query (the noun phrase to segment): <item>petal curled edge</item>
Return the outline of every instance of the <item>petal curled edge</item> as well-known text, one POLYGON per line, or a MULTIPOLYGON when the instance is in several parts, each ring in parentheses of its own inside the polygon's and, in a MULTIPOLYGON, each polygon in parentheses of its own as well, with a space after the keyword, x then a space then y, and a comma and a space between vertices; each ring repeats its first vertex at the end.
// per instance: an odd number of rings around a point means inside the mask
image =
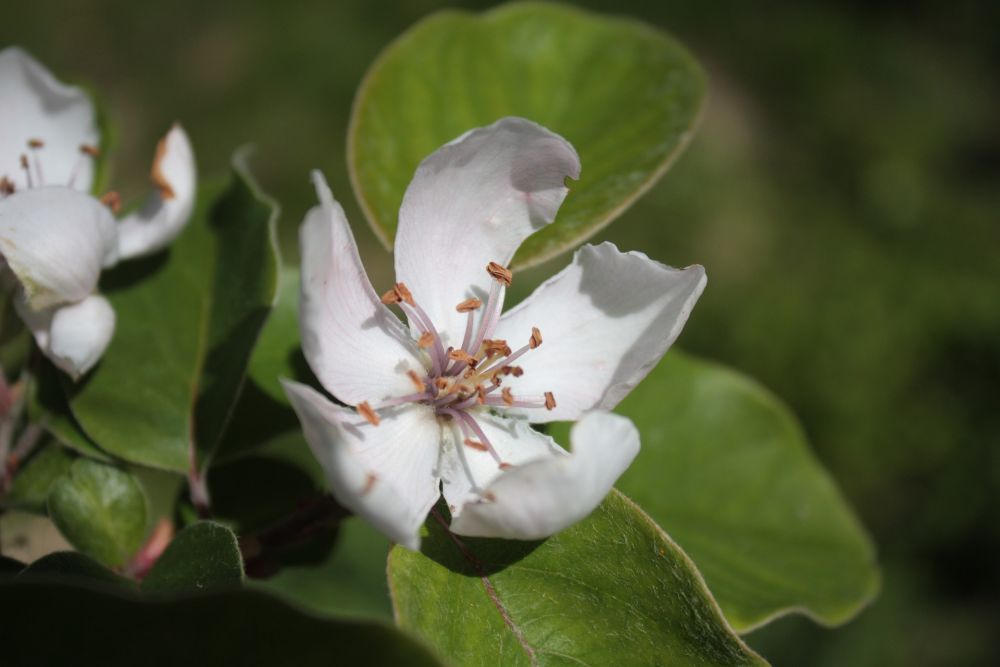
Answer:
POLYGON ((102 296, 94 294, 87 297, 79 302, 32 312, 21 299, 14 303, 25 323, 32 332, 40 350, 60 369, 66 373, 75 381, 90 370, 102 357, 112 338, 116 321, 115 313, 109 302, 102 296))
POLYGON ((415 354, 415 346, 406 328, 380 300, 371 285, 362 265, 354 239, 341 206, 334 199, 321 173, 313 171, 313 178, 321 205, 309 211, 300 229, 301 267, 300 324, 303 352, 311 368, 325 388, 341 401, 354 406, 365 400, 374 404, 386 398, 414 393, 415 389, 406 372, 413 369, 423 377, 425 370, 415 354))
POLYGON ((422 406, 411 406, 383 414, 379 426, 372 426, 351 410, 334 404, 308 386, 283 379, 283 387, 300 420, 308 444, 323 468, 335 498, 392 540, 412 550, 420 549, 419 529, 439 495, 439 480, 435 474, 440 438, 440 428, 432 412, 422 406))
POLYGON ((604 412, 593 412, 584 416, 571 430, 572 451, 570 456, 531 462, 504 472, 493 481, 486 490, 482 501, 467 504, 460 515, 451 523, 451 530, 457 534, 476 537, 493 537, 517 539, 542 539, 564 529, 588 516, 600 503, 610 490, 617 479, 628 467, 639 451, 639 434, 628 418, 604 412))
POLYGON ((23 288, 23 294, 32 310, 39 310, 61 304, 81 301, 95 290, 102 267, 114 262, 118 248, 114 220, 109 210, 95 198, 66 187, 52 186, 21 191, 0 200, 0 252, 23 288))
MULTIPOLYGON (((453 517, 458 516, 467 502, 480 497, 480 493, 503 472, 496 460, 489 452, 475 446, 466 445, 453 420, 450 427, 442 429, 445 444, 442 453, 442 491, 453 517)), ((534 430, 523 419, 510 419, 481 410, 474 417, 503 463, 513 466, 521 465, 527 462, 565 456, 566 452, 549 436, 534 430)))
POLYGON ((120 259, 128 259, 148 255, 162 250, 179 235, 189 220, 195 204, 197 185, 197 174, 193 150, 188 136, 179 124, 175 124, 158 143, 151 174, 154 187, 143 206, 137 211, 125 217, 118 226, 120 259))
POLYGON ((703 267, 697 265, 678 270, 657 262, 638 252, 621 253, 611 242, 595 246, 587 245, 578 250, 571 265, 544 283, 521 304, 502 316, 495 334, 514 348, 528 341, 533 326, 540 330, 544 343, 515 362, 525 370, 520 378, 509 376, 503 380, 516 397, 538 400, 547 392, 552 392, 556 401, 555 409, 515 409, 510 412, 526 416, 533 422, 576 420, 581 413, 594 409, 612 409, 647 375, 678 336, 707 282, 703 267))
POLYGON ((98 146, 100 139, 93 106, 87 94, 79 88, 62 84, 41 64, 18 46, 0 50, 0 129, 0 177, 7 176, 19 191, 29 186, 19 157, 26 153, 32 161, 31 172, 34 185, 48 184, 70 186, 80 191, 89 192, 94 180, 94 162, 81 154, 80 145, 98 146), (34 139, 42 141, 44 145, 35 152, 29 150, 27 142, 34 139), (35 159, 40 157, 41 183, 38 178, 35 159))
POLYGON ((488 127, 472 130, 434 152, 420 164, 405 194, 400 211, 395 244, 396 278, 406 284, 437 327, 454 345, 460 343, 467 316, 454 310, 456 305, 468 297, 484 298, 491 286, 486 267, 491 261, 507 266, 523 240, 553 220, 568 191, 565 178, 579 178, 580 164, 576 151, 566 140, 529 120, 506 117, 488 127))

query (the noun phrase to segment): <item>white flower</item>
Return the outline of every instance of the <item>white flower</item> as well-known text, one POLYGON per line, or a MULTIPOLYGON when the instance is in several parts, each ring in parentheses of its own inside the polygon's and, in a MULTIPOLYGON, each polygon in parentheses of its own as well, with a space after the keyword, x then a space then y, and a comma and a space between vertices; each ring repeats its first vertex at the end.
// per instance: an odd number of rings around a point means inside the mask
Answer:
POLYGON ((110 193, 100 200, 90 195, 100 135, 91 101, 82 90, 59 83, 44 67, 21 49, 13 47, 0 51, 0 215, 0 269, 5 287, 17 289, 16 306, 41 350, 60 368, 77 379, 98 361, 111 339, 116 319, 107 299, 95 293, 101 270, 122 260, 151 253, 164 248, 184 227, 193 209, 196 181, 193 155, 187 135, 175 125, 159 144, 152 170, 153 190, 145 206, 117 223, 109 209, 118 207, 117 195, 110 193))
POLYGON ((552 221, 567 192, 565 179, 579 177, 579 158, 570 143, 535 123, 507 117, 488 127, 474 130, 439 149, 420 165, 403 199, 395 245, 396 286, 380 298, 369 284, 346 218, 319 173, 313 175, 321 205, 309 211, 300 231, 302 266, 300 322, 304 355, 323 386, 348 408, 335 404, 308 386, 286 381, 284 386, 337 499, 404 547, 419 548, 419 527, 442 492, 452 513, 452 531, 465 535, 534 539, 549 536, 591 513, 639 451, 638 433, 627 419, 608 413, 653 367, 676 338, 706 282, 700 265, 677 271, 636 252, 623 253, 610 243, 580 248, 570 265, 501 317, 505 290, 512 278, 507 266, 523 239, 552 221), (579 419, 571 434, 571 455, 528 424, 579 419), (408 330, 385 304, 398 304, 409 320, 408 330))

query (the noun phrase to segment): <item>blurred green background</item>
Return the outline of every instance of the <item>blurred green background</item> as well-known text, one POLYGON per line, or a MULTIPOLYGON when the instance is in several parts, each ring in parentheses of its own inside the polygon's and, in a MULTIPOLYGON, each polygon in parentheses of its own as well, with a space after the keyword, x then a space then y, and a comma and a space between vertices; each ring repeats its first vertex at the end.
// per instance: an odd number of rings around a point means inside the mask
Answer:
MULTIPOLYGON (((601 236, 674 265, 705 264, 711 281, 679 345, 750 373, 787 400, 802 420, 815 448, 875 537, 884 569, 884 590, 877 602, 846 627, 831 632, 800 618, 781 619, 748 639, 777 665, 988 665, 1000 660, 1000 99, 1000 10, 997 3, 714 3, 617 1, 582 5, 643 19, 671 31, 691 48, 710 74, 710 95, 699 136, 665 179, 601 236)), ((65 79, 90 82, 101 94, 116 134, 110 185, 130 201, 143 194, 155 142, 174 119, 183 122, 193 139, 203 175, 223 174, 232 149, 249 141, 259 146, 255 163, 260 182, 283 204, 282 234, 287 258, 294 260, 294 229, 313 199, 307 170, 321 167, 348 211, 377 288, 391 283, 391 260, 364 224, 345 175, 345 133, 353 94, 368 64, 386 43, 443 2, 389 2, 104 2, 76 0, 4 3, 0 45, 21 44, 65 79)), ((530 272, 525 282, 537 282, 566 262, 566 256, 530 272)), ((490 3, 450 3, 479 10, 490 3)))

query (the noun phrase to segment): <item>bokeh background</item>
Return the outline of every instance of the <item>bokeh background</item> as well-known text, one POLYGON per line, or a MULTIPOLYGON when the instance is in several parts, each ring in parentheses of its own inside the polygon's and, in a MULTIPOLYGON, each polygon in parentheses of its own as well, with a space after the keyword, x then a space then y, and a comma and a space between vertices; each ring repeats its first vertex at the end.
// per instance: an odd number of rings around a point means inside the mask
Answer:
MULTIPOLYGON (((777 391, 800 416, 820 459, 829 467, 876 540, 884 573, 883 594, 846 627, 827 631, 802 618, 785 618, 749 636, 749 641, 777 665, 989 665, 1000 660, 1000 113, 1000 3, 845 3, 648 2, 578 3, 600 11, 632 15, 669 30, 690 47, 710 74, 710 96, 699 136, 663 180, 601 236, 676 266, 699 262, 707 267, 711 283, 680 341, 681 347, 742 369, 777 391)), ((163 0, 135 2, 3 1, 0 46, 22 44, 66 80, 86 81, 99 91, 116 134, 110 184, 130 201, 144 193, 154 143, 174 119, 183 121, 193 140, 203 175, 222 175, 234 147, 253 141, 258 179, 283 204, 282 232, 287 259, 295 261, 294 229, 313 200, 307 170, 322 167, 353 222, 376 286, 391 284, 390 257, 364 225, 345 176, 345 132, 355 88, 379 50, 414 21, 445 5, 438 2, 304 2, 163 0)), ((537 282, 567 261, 565 256, 522 280, 537 282)), ((490 3, 448 3, 481 10, 490 3)))

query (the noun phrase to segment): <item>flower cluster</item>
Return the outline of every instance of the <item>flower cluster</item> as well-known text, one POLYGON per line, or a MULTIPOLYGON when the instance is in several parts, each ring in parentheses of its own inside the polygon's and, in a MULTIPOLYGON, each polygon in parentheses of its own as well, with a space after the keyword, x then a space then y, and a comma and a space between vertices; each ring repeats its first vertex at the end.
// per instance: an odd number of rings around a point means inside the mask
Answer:
POLYGON ((467 133, 430 155, 419 167, 403 199, 395 243, 396 285, 379 297, 366 276, 347 220, 319 172, 312 175, 321 204, 309 212, 301 228, 302 273, 300 324, 304 354, 316 376, 339 404, 308 386, 288 381, 283 384, 337 499, 400 544, 417 550, 421 523, 442 494, 451 513, 451 531, 463 535, 534 539, 550 535, 590 514, 639 451, 638 433, 628 419, 608 413, 653 367, 676 338, 707 281, 701 266, 675 270, 636 252, 623 253, 610 243, 580 248, 572 263, 512 310, 502 313, 505 294, 514 278, 508 265, 522 241, 552 221, 568 191, 566 178, 579 178, 580 161, 573 147, 561 137, 526 119, 507 118, 467 133), (528 424, 574 420, 570 453, 528 424), (405 325, 388 307, 398 307, 407 320, 405 325))
POLYGON ((101 139, 93 105, 83 90, 60 83, 39 63, 17 47, 0 50, 0 156, 0 287, 13 293, 15 307, 44 354, 73 378, 79 378, 98 361, 112 338, 116 318, 108 301, 96 291, 101 271, 123 260, 153 253, 167 246, 180 232, 192 213, 196 187, 196 174, 192 149, 184 131, 176 124, 159 143, 152 167, 153 190, 144 206, 116 221, 120 203, 118 195, 111 191, 98 198, 90 194, 95 181, 95 158, 99 156, 101 139))

